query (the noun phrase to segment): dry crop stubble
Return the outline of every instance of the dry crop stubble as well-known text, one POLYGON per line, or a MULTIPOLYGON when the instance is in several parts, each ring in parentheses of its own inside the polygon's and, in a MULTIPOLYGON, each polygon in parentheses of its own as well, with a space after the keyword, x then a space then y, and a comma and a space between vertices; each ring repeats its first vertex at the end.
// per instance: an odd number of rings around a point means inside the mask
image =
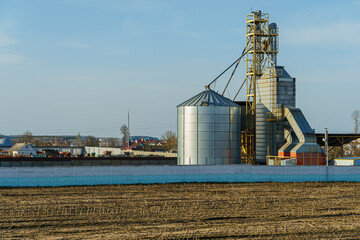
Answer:
POLYGON ((53 239, 62 238, 111 239, 115 238, 128 239, 151 238, 158 239, 185 238, 247 238, 260 239, 329 238, 358 239, 360 230, 360 212, 359 183, 231 183, 227 184, 205 183, 134 185, 41 188, 0 188, 0 230, 3 238, 42 238, 53 239))

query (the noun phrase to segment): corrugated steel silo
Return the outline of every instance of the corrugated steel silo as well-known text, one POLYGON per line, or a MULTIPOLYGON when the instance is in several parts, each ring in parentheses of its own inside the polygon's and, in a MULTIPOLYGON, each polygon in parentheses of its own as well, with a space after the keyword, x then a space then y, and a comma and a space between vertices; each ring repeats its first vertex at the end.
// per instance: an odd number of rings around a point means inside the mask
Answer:
POLYGON ((284 119, 283 107, 295 107, 295 89, 296 91, 295 82, 295 78, 292 78, 282 66, 268 67, 261 78, 257 80, 256 100, 256 130, 255 134, 256 140, 256 163, 261 164, 266 164, 266 155, 277 156, 279 148, 284 145, 284 129, 289 125, 284 119))
POLYGON ((241 162, 240 153, 240 115, 239 106, 229 99, 224 97, 210 89, 206 90, 193 97, 181 104, 177 106, 178 118, 178 165, 196 165, 219 164, 238 164, 241 162))

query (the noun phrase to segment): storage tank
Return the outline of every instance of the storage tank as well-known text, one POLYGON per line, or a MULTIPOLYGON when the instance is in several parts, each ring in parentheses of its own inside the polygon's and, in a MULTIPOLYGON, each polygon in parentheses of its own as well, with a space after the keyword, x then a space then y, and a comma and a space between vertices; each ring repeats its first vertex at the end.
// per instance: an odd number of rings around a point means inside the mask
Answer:
POLYGON ((193 97, 181 104, 177 106, 178 125, 178 165, 199 165, 222 164, 240 164, 241 160, 240 153, 240 116, 239 105, 208 88, 202 92, 193 97))
POLYGON ((256 129, 255 133, 256 143, 256 164, 266 164, 266 155, 274 156, 278 155, 278 149, 285 144, 284 129, 288 127, 288 123, 284 121, 283 110, 284 107, 295 107, 296 98, 295 94, 296 90, 295 83, 295 79, 290 76, 283 66, 276 66, 267 68, 261 78, 257 80, 256 99, 255 98, 256 106, 256 129))

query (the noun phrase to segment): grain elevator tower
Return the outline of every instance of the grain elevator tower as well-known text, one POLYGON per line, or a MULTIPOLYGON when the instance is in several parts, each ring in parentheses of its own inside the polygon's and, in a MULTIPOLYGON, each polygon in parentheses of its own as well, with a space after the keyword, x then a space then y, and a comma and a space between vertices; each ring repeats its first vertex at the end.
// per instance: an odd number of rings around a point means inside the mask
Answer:
POLYGON ((276 58, 278 51, 278 30, 275 23, 269 24, 269 14, 256 11, 246 16, 246 46, 245 50, 247 53, 244 62, 246 70, 246 127, 245 132, 242 137, 242 141, 244 146, 244 150, 242 158, 244 163, 249 163, 254 164, 256 156, 255 131, 256 131, 256 82, 263 74, 266 68, 276 65, 276 58))

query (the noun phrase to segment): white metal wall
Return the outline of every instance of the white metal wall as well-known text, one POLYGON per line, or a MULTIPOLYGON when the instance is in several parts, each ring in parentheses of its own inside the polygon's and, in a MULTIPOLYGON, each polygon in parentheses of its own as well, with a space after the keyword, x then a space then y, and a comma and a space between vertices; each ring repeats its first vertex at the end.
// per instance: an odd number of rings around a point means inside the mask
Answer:
POLYGON ((83 185, 120 184, 136 184, 140 183, 144 184, 186 182, 294 182, 317 181, 355 181, 360 182, 360 167, 356 166, 343 167, 339 166, 262 166, 240 165, 197 165, 179 166, 159 165, 157 166, 93 166, 53 167, 4 167, 0 168, 0 186, 16 187, 33 186, 60 186, 83 185))
POLYGON ((87 147, 86 145, 85 149, 85 153, 95 153, 96 156, 103 156, 105 151, 110 151, 112 152, 111 155, 121 155, 121 150, 120 148, 104 147, 87 147))
POLYGON ((221 164, 240 164, 240 149, 241 145, 240 136, 240 115, 238 107, 230 106, 182 106, 178 108, 178 165, 198 165, 221 164))

